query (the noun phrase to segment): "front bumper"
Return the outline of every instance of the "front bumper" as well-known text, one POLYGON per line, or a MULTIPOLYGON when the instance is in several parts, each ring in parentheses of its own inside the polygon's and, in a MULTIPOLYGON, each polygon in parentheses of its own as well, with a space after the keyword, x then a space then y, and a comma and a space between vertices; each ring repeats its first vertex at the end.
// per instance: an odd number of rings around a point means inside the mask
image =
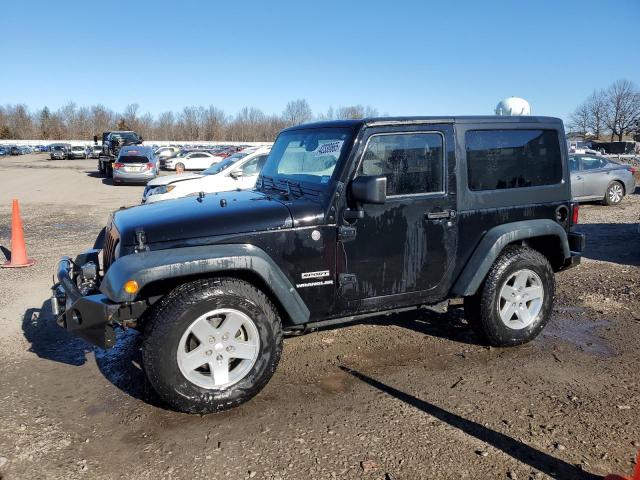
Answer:
POLYGON ((101 348, 111 348, 115 343, 116 336, 115 331, 116 324, 113 318, 121 306, 112 302, 103 294, 98 294, 83 296, 71 277, 72 267, 72 260, 68 257, 64 257, 58 262, 57 273, 57 282, 53 288, 54 293, 51 299, 51 307, 58 324, 72 333, 101 348))
POLYGON ((112 302, 106 295, 100 293, 83 295, 76 284, 73 271, 74 265, 80 265, 92 260, 99 268, 99 250, 94 249, 81 254, 73 261, 68 257, 63 257, 58 263, 56 275, 57 283, 52 287, 51 308, 56 318, 57 323, 71 333, 101 348, 106 349, 113 347, 116 341, 116 328, 121 327, 135 326, 135 320, 139 318, 150 305, 148 300, 135 301, 123 303, 112 302))

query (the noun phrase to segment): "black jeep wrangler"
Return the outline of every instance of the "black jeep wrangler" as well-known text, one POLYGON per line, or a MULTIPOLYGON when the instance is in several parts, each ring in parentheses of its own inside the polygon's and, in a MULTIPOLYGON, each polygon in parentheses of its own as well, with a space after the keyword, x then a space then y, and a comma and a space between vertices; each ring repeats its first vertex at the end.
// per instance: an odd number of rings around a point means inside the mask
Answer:
POLYGON ((161 397, 179 411, 212 412, 236 406, 256 395, 272 376, 280 359, 283 335, 387 312, 447 303, 447 299, 464 297, 465 314, 470 326, 492 346, 514 346, 534 339, 550 318, 554 296, 554 273, 579 263, 585 237, 571 230, 577 219, 577 206, 572 205, 564 129, 561 120, 541 117, 373 118, 319 123, 286 129, 279 135, 254 190, 201 195, 115 211, 93 248, 73 260, 64 257, 59 263, 52 304, 60 325, 102 348, 114 346, 116 328, 136 328, 144 331, 143 356, 146 375, 161 397))

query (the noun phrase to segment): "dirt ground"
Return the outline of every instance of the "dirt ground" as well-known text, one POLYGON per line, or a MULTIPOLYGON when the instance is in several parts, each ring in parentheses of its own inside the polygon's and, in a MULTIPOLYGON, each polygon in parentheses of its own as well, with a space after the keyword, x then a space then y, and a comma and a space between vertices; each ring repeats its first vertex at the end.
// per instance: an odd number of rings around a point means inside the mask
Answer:
POLYGON ((268 386, 251 402, 226 413, 202 417, 168 411, 146 384, 140 368, 139 337, 134 333, 121 334, 116 348, 107 352, 95 349, 56 326, 48 306, 53 270, 59 256, 88 249, 112 209, 139 202, 142 186, 114 187, 95 176, 95 160, 48 162, 43 154, 0 159, 0 245, 9 249, 11 198, 20 198, 29 254, 38 262, 29 269, 0 271, 0 479, 134 478, 283 479, 460 479, 596 478, 607 473, 631 473, 640 443, 640 347, 640 235, 636 229, 640 210, 640 188, 618 207, 582 205, 580 229, 588 234, 588 247, 581 267, 559 274, 557 300, 552 320, 541 336, 530 344, 512 349, 487 348, 467 329, 460 307, 445 314, 414 312, 286 339, 282 362, 268 386))

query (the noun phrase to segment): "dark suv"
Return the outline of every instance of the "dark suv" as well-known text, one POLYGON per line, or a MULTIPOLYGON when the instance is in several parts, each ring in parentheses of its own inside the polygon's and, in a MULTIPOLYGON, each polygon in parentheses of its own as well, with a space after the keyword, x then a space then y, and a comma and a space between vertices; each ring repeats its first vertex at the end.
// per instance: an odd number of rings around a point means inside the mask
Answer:
POLYGON ((564 129, 561 120, 541 117, 419 117, 366 119, 309 124, 281 131, 253 191, 206 194, 115 211, 92 250, 59 263, 52 305, 61 326, 103 348, 115 345, 115 328, 136 328, 144 331, 143 356, 145 371, 158 394, 176 409, 189 412, 213 412, 233 407, 255 396, 271 377, 280 359, 283 335, 388 312, 430 305, 446 306, 448 299, 463 297, 467 322, 492 346, 514 346, 535 338, 550 318, 554 297, 554 273, 579 263, 585 237, 571 230, 577 219, 577 207, 572 204, 564 129))

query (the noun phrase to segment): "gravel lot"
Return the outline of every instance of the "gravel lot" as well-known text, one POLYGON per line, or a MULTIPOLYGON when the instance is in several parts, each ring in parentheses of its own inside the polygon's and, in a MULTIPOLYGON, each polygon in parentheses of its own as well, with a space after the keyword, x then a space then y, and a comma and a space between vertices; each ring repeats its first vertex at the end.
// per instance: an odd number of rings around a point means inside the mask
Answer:
POLYGON ((558 275, 558 294, 552 322, 537 340, 520 348, 498 349, 483 346, 468 329, 459 307, 444 315, 424 312, 391 316, 364 323, 287 339, 280 368, 263 392, 245 406, 217 415, 191 416, 167 410, 146 384, 140 369, 139 337, 133 333, 121 334, 117 348, 104 353, 56 327, 46 302, 57 257, 89 248, 113 208, 139 203, 142 186, 112 186, 95 175, 95 160, 48 161, 44 155, 0 158, 0 245, 9 249, 11 198, 20 198, 29 254, 38 261, 32 269, 0 270, 0 479, 131 478, 329 479, 532 478, 591 479, 611 472, 630 473, 640 442, 640 348, 640 235, 636 229, 640 210, 640 188, 618 207, 583 205, 580 229, 588 234, 588 246, 582 266, 558 275))

